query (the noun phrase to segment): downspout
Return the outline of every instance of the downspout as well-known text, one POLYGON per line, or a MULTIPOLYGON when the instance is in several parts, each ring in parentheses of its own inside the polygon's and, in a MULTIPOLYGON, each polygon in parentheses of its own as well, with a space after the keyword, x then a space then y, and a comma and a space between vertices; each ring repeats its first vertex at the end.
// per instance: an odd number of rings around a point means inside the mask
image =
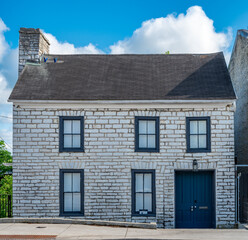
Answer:
POLYGON ((237 207, 237 201, 238 197, 237 184, 237 166, 235 166, 235 224, 237 224, 237 210, 238 212, 237 207))
POLYGON ((239 224, 240 216, 239 217, 240 213, 239 215, 240 211, 239 213, 240 207, 240 200, 239 196, 240 190, 240 181, 241 173, 238 173, 237 176, 237 192, 236 190, 237 194, 237 207, 236 214, 237 216, 236 223, 239 224))
POLYGON ((235 223, 238 224, 239 224, 239 216, 238 212, 239 214, 240 202, 239 198, 240 186, 240 181, 241 173, 237 173, 238 167, 248 167, 248 164, 244 164, 240 165, 235 165, 235 179, 236 177, 235 186, 236 191, 235 198, 236 205, 235 214, 235 223))

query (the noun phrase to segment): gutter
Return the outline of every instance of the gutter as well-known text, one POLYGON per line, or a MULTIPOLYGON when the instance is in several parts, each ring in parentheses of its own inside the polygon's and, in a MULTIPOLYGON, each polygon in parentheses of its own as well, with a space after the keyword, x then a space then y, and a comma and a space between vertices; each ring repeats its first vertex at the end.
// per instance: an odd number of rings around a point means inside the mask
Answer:
POLYGON ((171 108, 179 109, 184 108, 223 108, 230 107, 232 112, 236 110, 236 99, 208 100, 14 100, 12 99, 7 101, 14 103, 15 107, 39 108, 46 108, 63 109, 67 108, 72 109, 80 108, 84 109, 97 108, 116 108, 127 109, 138 108, 141 110, 152 108, 158 109, 171 108))
POLYGON ((51 103, 69 103, 92 104, 100 103, 103 104, 117 104, 140 103, 142 104, 147 103, 151 104, 155 103, 166 104, 171 104, 176 103, 174 104, 183 103, 235 103, 237 99, 232 99, 212 100, 22 100, 12 99, 8 99, 8 102, 25 103, 29 103, 27 104, 34 103, 46 103, 44 104, 51 103))

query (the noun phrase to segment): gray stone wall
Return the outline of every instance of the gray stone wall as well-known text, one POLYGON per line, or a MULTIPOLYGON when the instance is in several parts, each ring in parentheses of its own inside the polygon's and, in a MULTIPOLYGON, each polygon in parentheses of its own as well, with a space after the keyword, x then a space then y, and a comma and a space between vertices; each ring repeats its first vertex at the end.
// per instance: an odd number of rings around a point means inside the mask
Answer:
POLYGON ((237 35, 234 47, 228 69, 230 73, 231 78, 237 97, 235 117, 235 150, 237 158, 239 164, 248 164, 248 103, 248 30, 238 30, 237 35))
POLYGON ((48 108, 31 108, 18 105, 14 107, 13 142, 14 148, 13 157, 13 217, 59 217, 59 169, 84 169, 84 203, 85 219, 93 219, 127 221, 147 222, 156 221, 160 227, 173 228, 175 220, 174 213, 174 171, 181 169, 192 169, 192 159, 198 159, 199 169, 207 169, 214 170, 216 175, 216 219, 217 227, 230 226, 235 223, 235 185, 234 162, 234 143, 233 110, 228 107, 214 108, 207 110, 201 108, 167 109, 156 109, 150 108, 145 110, 133 109, 107 108, 77 109, 73 110, 60 107, 56 109, 48 108), (131 169, 156 169, 156 217, 131 217, 131 169), (59 153, 59 116, 84 116, 85 128, 85 153, 59 153), (134 116, 160 116, 160 153, 143 153, 134 151, 134 116), (187 116, 211 116, 211 139, 212 151, 208 153, 186 153, 186 145, 185 122, 187 116))
POLYGON ((43 34, 40 29, 26 28, 21 28, 19 32, 19 74, 21 73, 25 65, 27 60, 31 60, 39 64, 40 58, 43 54, 49 54, 49 46, 50 44, 46 38, 43 34))

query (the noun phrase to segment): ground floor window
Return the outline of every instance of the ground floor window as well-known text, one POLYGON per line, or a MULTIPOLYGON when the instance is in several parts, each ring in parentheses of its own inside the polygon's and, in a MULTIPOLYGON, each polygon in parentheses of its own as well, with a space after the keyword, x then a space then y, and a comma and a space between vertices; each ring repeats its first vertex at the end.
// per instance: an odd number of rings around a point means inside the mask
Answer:
POLYGON ((66 215, 70 216, 77 215, 83 215, 83 203, 84 199, 83 192, 84 181, 83 170, 77 169, 61 169, 60 172, 60 215, 66 215))
POLYGON ((155 208, 156 204, 155 195, 155 170, 132 170, 132 214, 135 215, 155 215, 155 208))

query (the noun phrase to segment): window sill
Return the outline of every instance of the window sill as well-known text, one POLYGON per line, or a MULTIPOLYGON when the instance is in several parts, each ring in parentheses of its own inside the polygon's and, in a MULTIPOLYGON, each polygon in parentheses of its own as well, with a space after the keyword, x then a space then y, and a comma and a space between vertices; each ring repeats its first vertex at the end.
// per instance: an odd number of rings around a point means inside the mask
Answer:
POLYGON ((67 152, 85 152, 84 149, 75 149, 72 148, 68 149, 60 149, 59 151, 60 153, 67 152))
POLYGON ((143 148, 145 149, 135 149, 135 152, 150 152, 159 153, 159 149, 147 149, 143 148))
POLYGON ((72 217, 81 216, 81 217, 85 215, 82 213, 60 213, 59 216, 62 217, 72 217))
POLYGON ((211 149, 194 149, 196 150, 192 149, 187 149, 187 151, 185 152, 190 153, 202 153, 211 152, 211 149))
POLYGON ((156 217, 156 214, 152 213, 148 214, 135 214, 137 213, 133 214, 132 213, 131 217, 156 217))

